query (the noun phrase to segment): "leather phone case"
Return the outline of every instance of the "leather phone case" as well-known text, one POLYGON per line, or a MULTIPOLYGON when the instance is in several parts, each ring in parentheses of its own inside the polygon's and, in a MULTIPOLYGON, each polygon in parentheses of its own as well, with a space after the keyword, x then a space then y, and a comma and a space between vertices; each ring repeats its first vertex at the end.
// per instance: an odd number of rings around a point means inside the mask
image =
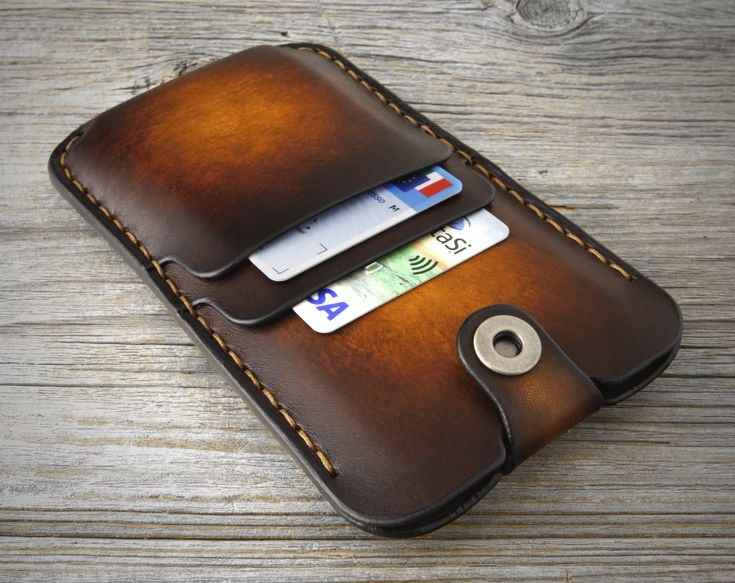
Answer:
POLYGON ((75 131, 53 151, 49 167, 53 184, 135 269, 260 418, 276 434, 335 508, 358 527, 387 536, 409 536, 428 532, 462 513, 519 463, 601 407, 632 395, 658 375, 676 354, 682 327, 679 309, 665 292, 560 214, 522 188, 495 165, 420 114, 336 52, 317 44, 254 47, 193 71, 104 112, 75 131), (321 287, 428 232, 484 207, 510 227, 508 239, 331 334, 316 334, 289 308, 321 287), (285 282, 270 281, 247 260, 248 255, 268 241, 328 207, 378 185, 439 163, 463 181, 462 193, 285 282), (539 337, 542 355, 534 368, 520 375, 497 374, 479 360, 472 341, 480 323, 494 315, 509 315, 527 322, 539 337))

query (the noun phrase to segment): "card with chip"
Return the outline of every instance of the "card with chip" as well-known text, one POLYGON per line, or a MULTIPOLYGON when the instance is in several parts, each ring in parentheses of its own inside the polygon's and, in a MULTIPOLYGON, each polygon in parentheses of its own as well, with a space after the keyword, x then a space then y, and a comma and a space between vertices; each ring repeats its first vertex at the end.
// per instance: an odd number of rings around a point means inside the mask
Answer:
POLYGON ((270 279, 276 281, 285 281, 361 242, 459 193, 462 188, 462 182, 439 165, 388 183, 351 198, 328 209, 271 241, 249 256, 250 261, 270 279))
POLYGON ((488 211, 482 209, 449 224, 383 257, 361 269, 316 292, 292 308, 311 328, 320 333, 330 333, 353 321, 380 306, 500 242, 507 238, 509 231, 508 227, 488 211))

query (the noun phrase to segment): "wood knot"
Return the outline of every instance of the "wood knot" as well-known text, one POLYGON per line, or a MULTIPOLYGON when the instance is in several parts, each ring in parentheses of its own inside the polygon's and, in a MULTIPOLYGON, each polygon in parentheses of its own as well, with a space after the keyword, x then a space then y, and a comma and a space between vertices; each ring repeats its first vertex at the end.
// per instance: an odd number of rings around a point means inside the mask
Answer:
POLYGON ((520 25, 529 30, 549 36, 558 36, 567 34, 579 28, 589 20, 587 12, 580 0, 518 0, 514 12, 509 19, 515 24, 520 25))

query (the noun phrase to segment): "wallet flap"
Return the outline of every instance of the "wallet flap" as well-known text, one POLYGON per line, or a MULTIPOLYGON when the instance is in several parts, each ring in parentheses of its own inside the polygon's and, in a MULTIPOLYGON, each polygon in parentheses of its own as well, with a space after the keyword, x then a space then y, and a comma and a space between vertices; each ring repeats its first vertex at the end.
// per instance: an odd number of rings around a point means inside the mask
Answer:
POLYGON ((77 178, 91 192, 100 193, 101 201, 121 221, 145 240, 151 253, 163 263, 171 259, 202 278, 222 275, 267 241, 330 206, 390 180, 448 159, 450 148, 404 120, 361 85, 318 54, 281 47, 256 47, 208 65, 127 101, 88 122, 68 158, 77 178))
POLYGON ((459 330, 457 343, 460 359, 469 373, 483 388, 497 405, 504 426, 507 456, 504 470, 508 471, 599 409, 602 404, 602 395, 591 380, 563 351, 534 319, 520 309, 506 305, 495 305, 477 311, 467 318, 459 330))

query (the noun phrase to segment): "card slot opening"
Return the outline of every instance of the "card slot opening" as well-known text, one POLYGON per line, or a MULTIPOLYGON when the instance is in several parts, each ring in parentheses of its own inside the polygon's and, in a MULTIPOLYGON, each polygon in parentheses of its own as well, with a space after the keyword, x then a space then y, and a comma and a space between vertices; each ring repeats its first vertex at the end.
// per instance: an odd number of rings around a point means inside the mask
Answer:
POLYGON ((429 209, 440 205, 450 198, 461 195, 462 182, 439 163, 422 170, 397 177, 348 199, 337 203, 307 218, 296 226, 268 241, 249 256, 250 262, 272 281, 285 282, 345 251, 429 209))
POLYGON ((462 192, 351 248, 289 280, 281 282, 273 282, 248 261, 226 276, 213 280, 199 279, 175 262, 165 266, 195 305, 211 305, 224 314, 230 321, 243 325, 252 325, 265 323, 281 314, 313 292, 362 267, 374 260, 432 231, 481 208, 488 206, 494 198, 495 188, 490 182, 467 166, 463 159, 454 154, 442 165, 464 183, 462 192))
MULTIPOLYGON (((421 166, 415 167, 415 163, 402 167, 399 174, 390 173, 380 174, 377 182, 356 182, 360 186, 353 186, 340 190, 338 194, 331 196, 328 202, 322 206, 310 205, 304 214, 298 215, 288 221, 279 216, 279 209, 273 214, 273 210, 284 208, 272 206, 269 212, 261 214, 262 220, 274 225, 271 231, 266 235, 259 238, 252 238, 245 244, 244 251, 237 254, 226 264, 212 271, 202 272, 191 266, 187 266, 186 262, 176 253, 161 257, 159 261, 162 265, 171 264, 177 264, 185 268, 195 276, 207 279, 216 280, 240 268, 248 269, 253 267, 248 258, 255 251, 289 231, 336 206, 354 197, 388 183, 436 165, 441 165, 446 162, 446 158, 442 155, 438 159, 426 158, 434 161, 427 163, 422 162, 421 166)), ((319 184, 326 180, 326 175, 319 174, 303 188, 311 188, 314 192, 319 190, 319 184)), ((446 150, 447 158, 451 151, 447 146, 446 150)))

